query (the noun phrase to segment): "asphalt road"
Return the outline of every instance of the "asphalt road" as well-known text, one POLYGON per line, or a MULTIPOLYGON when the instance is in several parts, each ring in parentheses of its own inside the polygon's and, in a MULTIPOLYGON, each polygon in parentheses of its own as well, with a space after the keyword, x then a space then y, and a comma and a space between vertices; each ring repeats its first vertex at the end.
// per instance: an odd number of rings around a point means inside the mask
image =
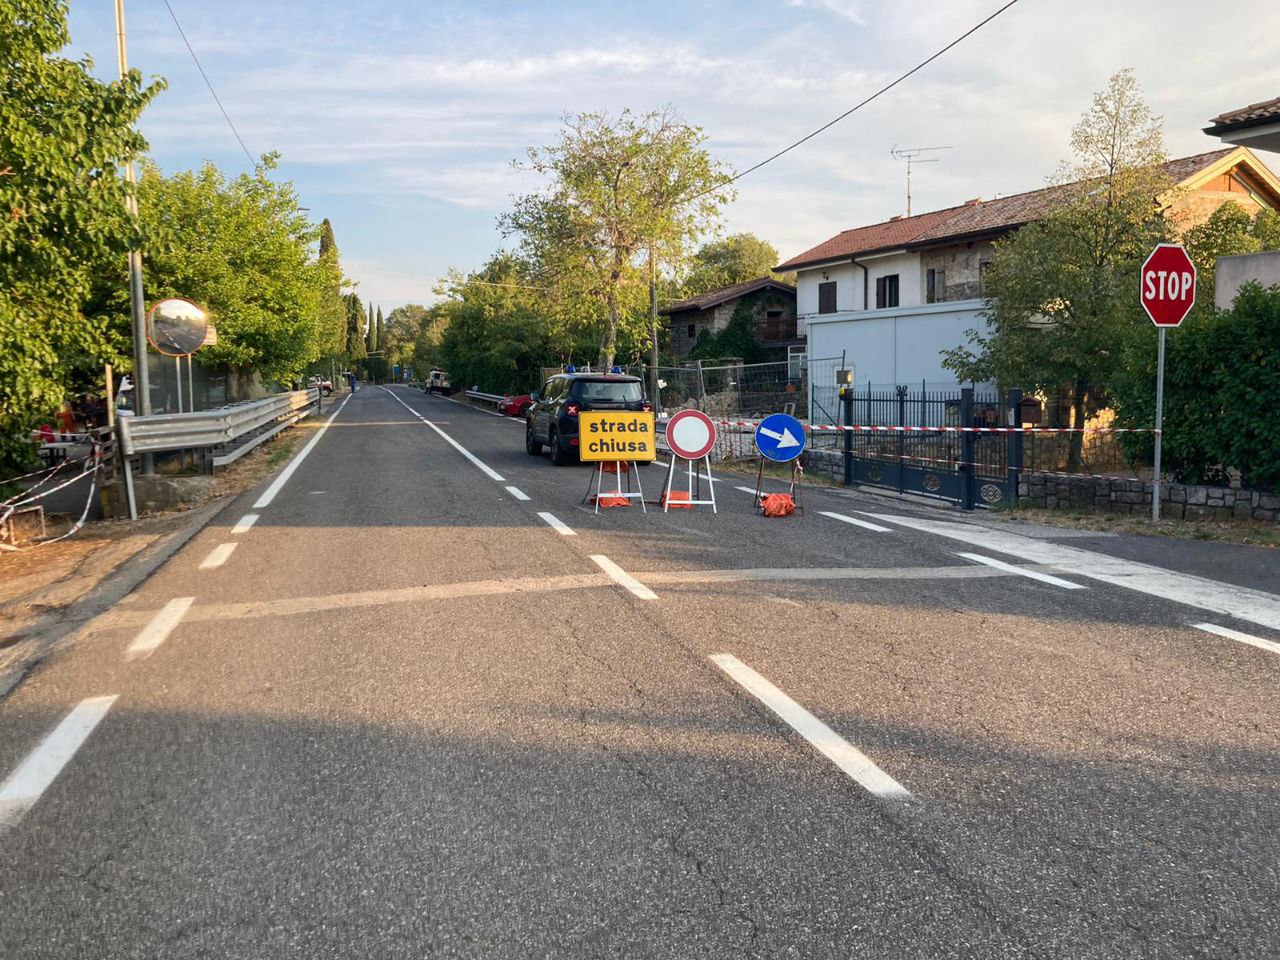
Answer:
MULTIPOLYGON (((1280 955, 1280 564, 1275 551, 1021 527, 850 491, 807 489, 804 517, 760 518, 739 475, 718 478, 719 512, 582 506, 591 471, 525 455, 521 423, 401 388, 361 388, 280 479, 242 496, 150 579, 0 703, 0 955, 6 958, 635 957, 1260 958, 1280 955)), ((652 465, 638 472, 651 499, 665 473, 652 465)))

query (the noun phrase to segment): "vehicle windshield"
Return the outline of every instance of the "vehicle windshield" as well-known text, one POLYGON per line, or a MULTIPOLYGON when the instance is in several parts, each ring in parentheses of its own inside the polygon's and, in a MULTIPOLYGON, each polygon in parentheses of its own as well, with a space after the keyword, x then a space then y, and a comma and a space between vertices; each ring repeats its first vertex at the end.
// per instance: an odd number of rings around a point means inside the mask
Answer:
POLYGON ((577 396, 582 401, 636 402, 642 400, 641 387, 639 382, 615 381, 580 381, 577 386, 577 396))

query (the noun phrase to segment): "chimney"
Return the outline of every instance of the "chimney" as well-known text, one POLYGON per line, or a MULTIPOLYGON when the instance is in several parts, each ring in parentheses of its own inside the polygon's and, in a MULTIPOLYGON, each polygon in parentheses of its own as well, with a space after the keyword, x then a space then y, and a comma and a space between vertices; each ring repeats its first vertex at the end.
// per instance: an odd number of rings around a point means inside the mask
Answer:
POLYGON ((965 202, 964 207, 972 206, 977 205, 981 202, 981 198, 974 198, 965 202))

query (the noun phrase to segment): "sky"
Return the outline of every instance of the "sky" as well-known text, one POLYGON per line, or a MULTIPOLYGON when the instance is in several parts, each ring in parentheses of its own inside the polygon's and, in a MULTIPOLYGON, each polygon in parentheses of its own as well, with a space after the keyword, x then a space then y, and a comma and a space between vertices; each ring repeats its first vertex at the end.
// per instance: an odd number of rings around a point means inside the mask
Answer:
MULTIPOLYGON (((512 165, 529 147, 553 142, 566 112, 674 107, 707 133, 706 149, 736 169, 746 168, 832 119, 993 12, 1003 0, 661 0, 643 3, 468 0, 462 3, 312 0, 169 0, 250 153, 281 152, 280 176, 293 180, 313 219, 331 219, 346 272, 362 298, 388 310, 406 302, 429 303, 436 280, 449 269, 475 270, 505 243, 496 222, 513 197, 540 185, 512 165)), ((905 213, 905 166, 889 152, 895 147, 948 146, 912 172, 914 212, 1036 188, 1069 156, 1069 129, 1115 70, 1132 66, 1153 109, 1165 118, 1166 147, 1173 157, 1220 147, 1200 129, 1222 111, 1280 95, 1280 67, 1273 53, 1280 12, 1273 0, 1237 0, 1226 17, 1182 0, 1020 0, 1010 10, 912 78, 818 137, 737 183, 721 232, 754 231, 788 258, 840 231, 905 213)), ((233 175, 251 166, 196 69, 162 0, 125 0, 130 65, 170 83, 141 121, 153 155, 166 171, 212 161, 233 175)), ((71 0, 71 56, 90 55, 103 76, 116 69, 112 2, 71 0)), ((1265 154, 1263 160, 1280 170, 1280 155, 1265 154)))

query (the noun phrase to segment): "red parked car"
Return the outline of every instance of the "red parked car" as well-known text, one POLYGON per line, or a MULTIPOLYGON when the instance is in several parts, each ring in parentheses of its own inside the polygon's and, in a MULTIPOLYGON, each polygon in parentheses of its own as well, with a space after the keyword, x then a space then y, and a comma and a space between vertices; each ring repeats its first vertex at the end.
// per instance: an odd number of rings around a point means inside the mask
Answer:
POLYGON ((508 416, 523 418, 528 409, 532 406, 533 401, 530 394, 508 396, 498 403, 497 408, 498 413, 508 416))

